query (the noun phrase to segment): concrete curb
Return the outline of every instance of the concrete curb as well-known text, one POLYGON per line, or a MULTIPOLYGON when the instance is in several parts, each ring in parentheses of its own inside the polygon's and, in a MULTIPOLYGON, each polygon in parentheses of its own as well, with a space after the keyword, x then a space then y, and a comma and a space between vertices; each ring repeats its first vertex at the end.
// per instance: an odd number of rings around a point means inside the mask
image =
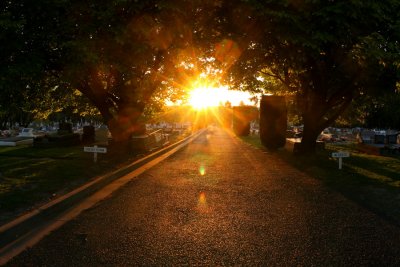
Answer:
POLYGON ((180 150, 205 132, 205 128, 194 134, 165 148, 159 150, 124 167, 116 171, 104 175, 76 189, 71 192, 52 201, 44 205, 29 213, 17 218, 14 220, 0 227, 0 258, 2 258, 0 264, 3 264, 11 258, 9 256, 5 257, 4 255, 8 253, 8 248, 12 243, 16 242, 24 236, 29 235, 32 231, 48 221, 55 218, 72 207, 79 204, 79 202, 90 196, 114 181, 126 176, 130 173, 133 172, 141 167, 145 167, 147 169, 180 150), (149 163, 149 167, 143 166, 149 163), (160 157, 159 161, 156 160, 160 157))

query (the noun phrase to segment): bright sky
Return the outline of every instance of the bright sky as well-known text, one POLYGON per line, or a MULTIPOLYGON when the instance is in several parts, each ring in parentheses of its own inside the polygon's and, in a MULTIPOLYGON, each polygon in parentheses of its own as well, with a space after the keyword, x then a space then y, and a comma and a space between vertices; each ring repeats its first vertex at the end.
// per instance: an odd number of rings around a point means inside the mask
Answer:
POLYGON ((217 87, 219 88, 211 87, 199 87, 194 89, 190 92, 189 99, 189 104, 196 108, 202 108, 214 106, 219 106, 221 102, 224 105, 226 101, 231 102, 232 106, 238 106, 242 100, 245 105, 253 105, 255 104, 248 99, 253 96, 247 92, 230 90, 226 87, 217 87))

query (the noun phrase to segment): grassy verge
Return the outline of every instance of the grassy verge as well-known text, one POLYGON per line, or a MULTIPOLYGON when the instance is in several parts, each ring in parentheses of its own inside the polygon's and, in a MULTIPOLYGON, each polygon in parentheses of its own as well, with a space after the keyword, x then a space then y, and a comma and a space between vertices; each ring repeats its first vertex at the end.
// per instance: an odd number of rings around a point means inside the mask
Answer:
MULTIPOLYGON (((327 186, 340 193, 370 210, 382 216, 400 226, 400 156, 377 156, 365 154, 358 152, 352 144, 326 144, 326 151, 320 151, 316 155, 304 156, 297 156, 288 151, 284 150, 277 151, 276 155, 294 167, 320 180, 327 186), (344 151, 350 151, 351 157, 343 159, 343 169, 339 171, 337 160, 330 157, 331 153, 339 150, 344 151)), ((263 148, 257 136, 242 137, 242 140, 259 148, 263 148)))
MULTIPOLYGON (((120 151, 110 149, 106 154, 98 154, 97 164, 93 162, 93 153, 87 153, 83 151, 83 146, 47 148, 38 148, 30 146, 18 146, 14 147, 0 147, 0 226, 11 219, 26 212, 70 191, 99 176, 120 168, 125 165, 146 155, 131 153, 125 154, 120 151)), ((181 135, 174 135, 169 138, 170 143, 176 142, 186 137, 190 133, 186 132, 181 135)))
POLYGON ((48 201, 71 190, 100 175, 104 174, 121 166, 128 161, 136 159, 139 155, 123 156, 114 156, 107 154, 98 154, 98 163, 93 163, 93 154, 83 152, 83 147, 47 148, 36 148, 29 146, 19 146, 15 147, 0 147, 0 225, 13 217, 48 201))

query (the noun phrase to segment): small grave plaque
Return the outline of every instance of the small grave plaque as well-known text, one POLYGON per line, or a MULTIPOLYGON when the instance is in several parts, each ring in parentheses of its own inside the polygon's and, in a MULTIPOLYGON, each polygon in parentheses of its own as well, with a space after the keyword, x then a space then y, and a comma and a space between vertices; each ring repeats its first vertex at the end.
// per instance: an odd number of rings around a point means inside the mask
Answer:
POLYGON ((338 152, 333 152, 332 155, 333 158, 338 158, 339 160, 339 169, 342 169, 342 159, 345 157, 350 157, 350 153, 346 151, 340 151, 338 152))
POLYGON ((94 153, 94 157, 93 159, 95 164, 97 161, 97 153, 107 153, 107 148, 101 147, 97 147, 97 145, 93 146, 95 147, 84 147, 84 152, 94 153))

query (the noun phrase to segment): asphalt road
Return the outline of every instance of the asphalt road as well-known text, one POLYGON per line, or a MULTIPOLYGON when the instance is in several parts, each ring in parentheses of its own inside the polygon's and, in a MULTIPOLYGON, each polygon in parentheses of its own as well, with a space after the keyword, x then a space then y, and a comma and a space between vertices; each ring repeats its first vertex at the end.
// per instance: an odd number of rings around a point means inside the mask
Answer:
POLYGON ((318 181, 294 169, 270 154, 249 146, 219 129, 213 130, 170 158, 141 175, 122 188, 111 197, 85 212, 9 262, 9 266, 185 266, 230 266, 234 265, 249 266, 400 266, 400 228, 392 225, 337 193, 330 191, 318 181))

